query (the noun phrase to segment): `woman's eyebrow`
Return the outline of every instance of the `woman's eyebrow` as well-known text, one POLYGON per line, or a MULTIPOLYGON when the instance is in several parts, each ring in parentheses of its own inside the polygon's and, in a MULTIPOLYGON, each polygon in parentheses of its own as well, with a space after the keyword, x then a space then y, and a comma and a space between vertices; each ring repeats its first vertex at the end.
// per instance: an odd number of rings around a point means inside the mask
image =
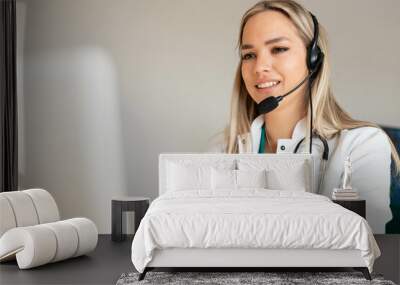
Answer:
MULTIPOLYGON (((275 38, 265 41, 264 44, 267 45, 271 44, 285 40, 288 40, 289 42, 289 39, 285 37, 277 37, 279 38, 275 38)), ((241 48, 241 50, 252 49, 253 47, 252 45, 248 44, 243 44, 241 48)))

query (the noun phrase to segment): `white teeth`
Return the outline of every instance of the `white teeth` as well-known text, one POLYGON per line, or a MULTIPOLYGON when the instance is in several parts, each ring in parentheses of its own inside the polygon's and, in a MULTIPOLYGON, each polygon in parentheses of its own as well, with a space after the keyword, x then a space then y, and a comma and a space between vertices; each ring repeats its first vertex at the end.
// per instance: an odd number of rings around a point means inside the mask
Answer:
POLYGON ((271 87, 278 84, 280 82, 278 81, 270 81, 272 82, 268 82, 261 84, 256 85, 258 89, 259 88, 266 88, 271 87))

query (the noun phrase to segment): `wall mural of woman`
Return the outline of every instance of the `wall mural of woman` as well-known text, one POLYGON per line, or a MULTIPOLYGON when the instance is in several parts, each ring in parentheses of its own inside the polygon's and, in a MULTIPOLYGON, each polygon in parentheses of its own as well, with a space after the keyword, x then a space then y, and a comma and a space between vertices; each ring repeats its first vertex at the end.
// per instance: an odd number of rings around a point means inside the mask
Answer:
POLYGON ((231 102, 231 119, 225 131, 225 140, 219 150, 228 153, 277 153, 282 151, 280 145, 285 141, 285 152, 293 152, 300 140, 305 140, 298 152, 311 153, 320 159, 323 155, 321 141, 325 141, 330 150, 324 173, 318 193, 332 198, 333 189, 341 187, 345 161, 348 156, 352 163, 352 186, 358 190, 361 199, 366 200, 366 218, 374 233, 400 233, 399 221, 400 205, 399 186, 395 182, 400 172, 400 159, 394 143, 396 139, 392 134, 392 141, 381 127, 374 123, 355 119, 341 107, 332 92, 330 74, 330 58, 326 30, 308 10, 293 0, 269 0, 258 2, 243 15, 238 41, 239 55, 239 63, 237 68, 231 102), (313 48, 319 54, 323 55, 318 68, 312 68, 310 52, 313 48), (276 101, 274 108, 260 108, 261 103, 273 97, 279 98, 279 105, 276 101), (283 98, 278 97, 288 93, 291 95, 283 98))

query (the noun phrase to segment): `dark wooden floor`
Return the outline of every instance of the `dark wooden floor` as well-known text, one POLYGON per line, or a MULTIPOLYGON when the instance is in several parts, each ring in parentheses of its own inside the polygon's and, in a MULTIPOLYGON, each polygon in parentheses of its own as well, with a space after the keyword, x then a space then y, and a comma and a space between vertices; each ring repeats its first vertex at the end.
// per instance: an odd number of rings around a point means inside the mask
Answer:
POLYGON ((111 241, 111 235, 100 235, 96 250, 86 256, 79 257, 45 265, 40 267, 26 270, 19 270, 16 262, 0 263, 0 285, 11 284, 115 284, 122 273, 135 271, 130 256, 131 248, 131 241, 127 240, 123 242, 116 243, 111 241))
MULTIPOLYGON (((27 270, 19 270, 16 262, 9 262, 0 264, 0 285, 17 284, 115 284, 122 273, 135 271, 130 258, 131 238, 121 243, 112 242, 110 235, 100 235, 98 245, 95 251, 86 256, 83 256, 27 270)), ((392 236, 387 236, 377 235, 375 237, 382 252, 382 257, 376 260, 374 268, 374 272, 383 274, 386 279, 399 283, 400 275, 400 235, 392 236)))

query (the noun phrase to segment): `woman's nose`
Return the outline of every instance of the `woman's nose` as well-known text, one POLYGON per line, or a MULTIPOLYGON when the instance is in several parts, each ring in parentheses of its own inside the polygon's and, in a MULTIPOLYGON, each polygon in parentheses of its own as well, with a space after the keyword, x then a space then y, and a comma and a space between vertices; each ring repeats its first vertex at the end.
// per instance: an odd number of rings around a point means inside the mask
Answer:
POLYGON ((268 55, 264 54, 266 55, 259 55, 257 58, 255 66, 255 72, 258 74, 268 71, 270 71, 272 66, 272 58, 268 55))

